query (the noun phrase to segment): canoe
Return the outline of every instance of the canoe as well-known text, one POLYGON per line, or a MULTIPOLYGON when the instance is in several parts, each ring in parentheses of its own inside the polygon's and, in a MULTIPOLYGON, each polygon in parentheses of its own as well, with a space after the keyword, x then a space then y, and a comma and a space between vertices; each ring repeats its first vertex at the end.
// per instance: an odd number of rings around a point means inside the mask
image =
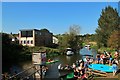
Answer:
POLYGON ((59 70, 59 77, 66 78, 62 80, 66 80, 67 76, 67 74, 69 78, 69 74, 73 72, 73 70, 59 70))
POLYGON ((67 79, 71 79, 74 78, 74 72, 70 73, 66 76, 67 79))
POLYGON ((96 70, 104 72, 113 72, 113 70, 112 66, 101 64, 90 64, 88 67, 94 70, 96 70))
POLYGON ((49 62, 46 62, 46 64, 50 64, 58 62, 60 60, 53 60, 49 62))

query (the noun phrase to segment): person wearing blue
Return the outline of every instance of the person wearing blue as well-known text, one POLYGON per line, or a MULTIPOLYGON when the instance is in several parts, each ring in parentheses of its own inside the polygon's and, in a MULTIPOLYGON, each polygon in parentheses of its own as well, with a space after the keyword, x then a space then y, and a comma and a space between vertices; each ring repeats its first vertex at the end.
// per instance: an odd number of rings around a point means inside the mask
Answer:
POLYGON ((100 62, 100 54, 97 54, 96 57, 97 61, 95 62, 99 64, 100 62))
POLYGON ((111 65, 113 57, 112 59, 112 57, 111 53, 109 53, 109 65, 111 65))
POLYGON ((114 77, 118 69, 118 67, 116 63, 113 63, 112 66, 113 71, 113 75, 114 77))

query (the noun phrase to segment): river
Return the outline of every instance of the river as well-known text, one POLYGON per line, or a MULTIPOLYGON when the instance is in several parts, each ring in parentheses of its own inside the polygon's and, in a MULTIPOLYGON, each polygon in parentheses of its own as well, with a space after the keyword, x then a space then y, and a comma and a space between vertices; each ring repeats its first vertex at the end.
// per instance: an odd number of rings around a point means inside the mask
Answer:
MULTIPOLYGON (((57 67, 59 64, 62 64, 62 66, 65 66, 66 64, 71 65, 78 60, 80 60, 82 58, 81 55, 81 54, 88 53, 89 51, 94 54, 96 54, 96 51, 92 50, 90 50, 87 52, 85 48, 83 48, 80 52, 80 53, 72 55, 73 56, 60 55, 56 57, 52 57, 52 59, 57 60, 58 60, 60 61, 54 64, 51 64, 47 65, 49 69, 48 70, 47 74, 46 75, 47 78, 58 78, 59 76, 58 72, 57 67)), ((17 73, 26 69, 27 69, 32 66, 32 61, 24 61, 26 62, 21 62, 13 65, 9 67, 9 72, 13 74, 16 70, 17 73)), ((27 73, 31 73, 33 71, 31 70, 27 73)))

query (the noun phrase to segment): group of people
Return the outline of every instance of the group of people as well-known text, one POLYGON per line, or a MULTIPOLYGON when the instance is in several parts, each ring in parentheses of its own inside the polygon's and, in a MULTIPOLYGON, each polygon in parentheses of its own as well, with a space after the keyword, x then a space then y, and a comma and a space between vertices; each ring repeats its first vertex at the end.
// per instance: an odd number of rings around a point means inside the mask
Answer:
POLYGON ((87 80, 87 75, 88 65, 90 64, 89 59, 88 57, 87 61, 83 61, 83 60, 76 61, 76 63, 73 63, 72 67, 74 71, 74 80, 80 79, 85 80, 87 80))
POLYGON ((88 76, 87 77, 87 72, 89 68, 88 69, 88 65, 92 63, 101 64, 107 64, 111 66, 112 66, 113 71, 113 75, 114 77, 118 69, 119 60, 118 62, 119 53, 117 52, 115 52, 114 57, 114 59, 111 54, 106 51, 103 52, 105 53, 97 54, 96 59, 95 61, 93 58, 86 56, 84 59, 83 61, 83 59, 75 62, 75 64, 74 62, 72 66, 67 65, 63 67, 61 67, 61 63, 58 67, 58 69, 62 69, 71 70, 71 68, 74 72, 74 80, 80 79, 85 80, 87 80, 88 76))
MULTIPOLYGON (((115 52, 114 56, 116 57, 113 58, 110 52, 104 51, 104 53, 98 54, 96 56, 96 63, 106 64, 109 63, 107 64, 112 65, 113 61, 117 61, 118 60, 118 56, 119 56, 118 52, 115 52)), ((117 62, 117 64, 118 64, 118 63, 117 62)))
POLYGON ((88 68, 89 62, 85 62, 82 60, 78 60, 80 61, 76 61, 76 62, 71 65, 73 66, 68 65, 68 64, 63 67, 62 68, 61 63, 58 67, 58 69, 61 69, 64 70, 62 69, 67 70, 73 70, 74 72, 74 80, 80 79, 85 80, 87 80, 87 77, 86 72, 88 68))
POLYGON ((113 71, 113 75, 114 77, 118 69, 119 59, 118 61, 119 56, 119 52, 116 51, 114 54, 114 59, 111 54, 112 53, 109 53, 106 51, 103 52, 105 53, 97 54, 96 59, 96 63, 101 64, 109 64, 109 66, 112 66, 113 71))

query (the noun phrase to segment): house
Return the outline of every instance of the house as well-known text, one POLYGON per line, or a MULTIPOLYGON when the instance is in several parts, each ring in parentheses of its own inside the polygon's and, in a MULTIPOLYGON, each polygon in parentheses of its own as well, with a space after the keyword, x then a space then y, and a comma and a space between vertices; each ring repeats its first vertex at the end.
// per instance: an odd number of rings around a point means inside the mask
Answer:
POLYGON ((18 44, 19 42, 18 34, 9 34, 9 36, 11 39, 12 43, 14 43, 18 44))
POLYGON ((19 33, 19 44, 22 44, 24 46, 48 46, 52 44, 52 38, 53 34, 51 33, 46 29, 36 30, 38 29, 22 29, 24 30, 20 30, 19 33))
POLYGON ((54 35, 53 37, 53 42, 54 44, 58 44, 58 40, 54 35))

